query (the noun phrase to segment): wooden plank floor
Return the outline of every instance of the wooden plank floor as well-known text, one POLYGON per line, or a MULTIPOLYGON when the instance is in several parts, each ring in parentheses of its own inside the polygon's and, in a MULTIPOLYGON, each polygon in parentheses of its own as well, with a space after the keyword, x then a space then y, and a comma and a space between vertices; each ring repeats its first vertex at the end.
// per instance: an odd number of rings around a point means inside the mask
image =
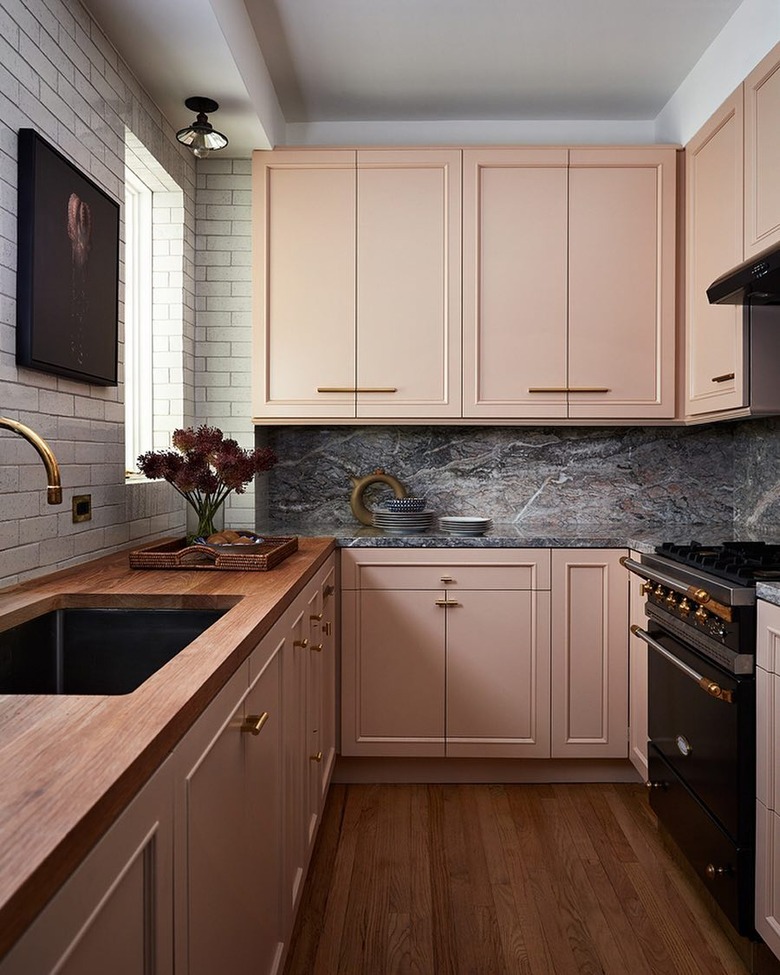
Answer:
POLYGON ((614 975, 744 975, 747 970, 661 842, 642 785, 336 785, 331 788, 285 969, 285 975, 614 975))

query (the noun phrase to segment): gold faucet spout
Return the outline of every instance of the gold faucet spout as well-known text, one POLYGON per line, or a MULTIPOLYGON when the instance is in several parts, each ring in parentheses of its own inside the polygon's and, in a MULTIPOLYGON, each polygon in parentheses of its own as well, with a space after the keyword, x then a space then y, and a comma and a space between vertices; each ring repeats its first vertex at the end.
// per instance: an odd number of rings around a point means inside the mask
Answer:
POLYGON ((53 452, 45 440, 30 428, 19 422, 5 417, 0 417, 0 428, 8 429, 20 435, 34 447, 40 456, 45 467, 48 479, 47 492, 47 502, 52 505, 62 503, 62 491, 59 465, 53 452))

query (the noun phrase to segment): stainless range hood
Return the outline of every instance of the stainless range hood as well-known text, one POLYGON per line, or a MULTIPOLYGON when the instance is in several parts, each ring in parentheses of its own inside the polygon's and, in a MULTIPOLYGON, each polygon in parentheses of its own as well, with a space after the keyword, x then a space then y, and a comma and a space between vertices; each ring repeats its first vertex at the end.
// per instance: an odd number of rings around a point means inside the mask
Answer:
POLYGON ((707 290, 707 296, 710 303, 741 305, 780 305, 780 247, 777 247, 751 259, 716 280, 707 290))

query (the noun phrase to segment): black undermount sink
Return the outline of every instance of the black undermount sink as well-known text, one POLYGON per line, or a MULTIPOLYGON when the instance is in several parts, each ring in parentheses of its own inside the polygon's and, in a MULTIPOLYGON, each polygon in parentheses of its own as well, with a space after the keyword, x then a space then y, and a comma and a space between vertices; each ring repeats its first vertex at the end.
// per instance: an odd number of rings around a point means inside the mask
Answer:
POLYGON ((123 695, 133 691, 222 616, 227 609, 64 608, 51 611, 0 633, 0 694, 123 695))

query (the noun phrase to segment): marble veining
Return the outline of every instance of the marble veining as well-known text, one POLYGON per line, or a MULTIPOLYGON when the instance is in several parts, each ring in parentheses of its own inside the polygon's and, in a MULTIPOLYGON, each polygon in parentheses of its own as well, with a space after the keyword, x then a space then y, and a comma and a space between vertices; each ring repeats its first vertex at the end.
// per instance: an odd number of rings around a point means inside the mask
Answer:
MULTIPOLYGON (((258 442, 270 444, 280 459, 268 476, 266 494, 258 494, 258 528, 269 522, 297 524, 322 523, 345 537, 355 537, 356 523, 349 507, 350 475, 362 476, 380 467, 399 478, 412 494, 425 497, 429 507, 439 514, 480 514, 541 537, 573 537, 593 524, 606 531, 605 537, 625 537, 626 527, 674 528, 688 536, 691 525, 732 524, 734 512, 734 424, 687 427, 575 427, 569 428, 401 426, 335 427, 258 427, 258 442)), ((377 507, 388 492, 383 485, 365 496, 368 507, 377 507)))
POLYGON ((737 425, 735 439, 734 482, 734 523, 739 529, 764 538, 769 541, 780 541, 780 418, 754 420, 737 425))

